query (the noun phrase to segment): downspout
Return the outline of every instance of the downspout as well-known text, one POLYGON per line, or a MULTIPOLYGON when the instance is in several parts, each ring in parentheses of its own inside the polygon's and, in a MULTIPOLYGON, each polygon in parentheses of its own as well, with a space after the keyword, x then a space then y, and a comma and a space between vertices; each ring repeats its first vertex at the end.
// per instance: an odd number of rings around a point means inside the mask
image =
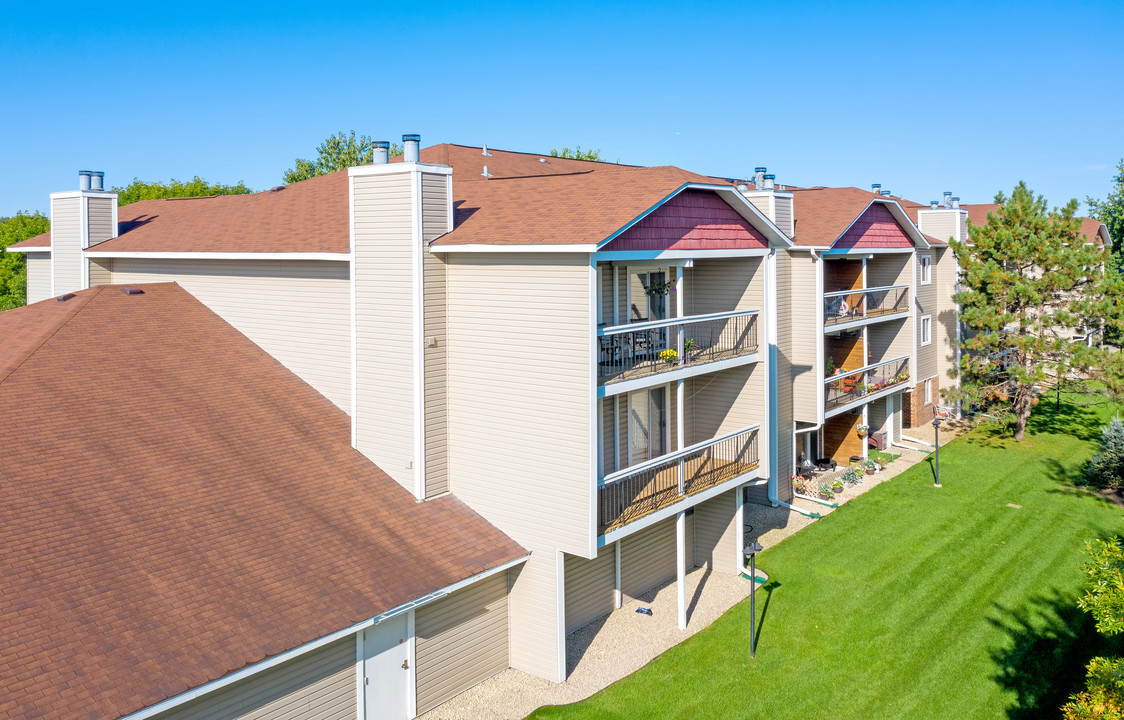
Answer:
POLYGON ((765 297, 769 305, 766 315, 766 327, 768 374, 768 395, 767 399, 769 423, 769 455, 770 477, 767 486, 768 499, 772 507, 781 506, 817 520, 821 514, 803 510, 778 498, 778 483, 779 461, 778 454, 774 450, 778 447, 779 431, 776 415, 778 392, 778 381, 776 369, 777 347, 776 320, 777 316, 776 287, 776 249, 772 248, 767 260, 765 297))

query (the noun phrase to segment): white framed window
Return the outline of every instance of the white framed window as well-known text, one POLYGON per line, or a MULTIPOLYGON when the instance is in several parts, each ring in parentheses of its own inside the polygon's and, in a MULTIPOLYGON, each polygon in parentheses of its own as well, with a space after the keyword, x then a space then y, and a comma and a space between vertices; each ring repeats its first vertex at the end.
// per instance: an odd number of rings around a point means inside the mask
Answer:
POLYGON ((921 316, 920 323, 920 342, 922 346, 931 344, 931 315, 921 316))
POLYGON ((933 380, 929 379, 924 382, 924 404, 931 404, 932 400, 932 393, 931 384, 933 380))
POLYGON ((931 267, 932 257, 929 255, 918 255, 920 278, 920 285, 926 285, 931 284, 931 267))

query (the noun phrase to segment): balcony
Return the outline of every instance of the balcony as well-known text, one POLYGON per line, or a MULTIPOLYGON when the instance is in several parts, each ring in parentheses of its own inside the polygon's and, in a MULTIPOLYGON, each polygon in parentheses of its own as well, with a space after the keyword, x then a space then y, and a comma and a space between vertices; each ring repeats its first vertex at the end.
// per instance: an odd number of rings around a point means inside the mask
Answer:
POLYGON ((758 350, 758 310, 748 310, 652 321, 598 329, 599 349, 598 382, 602 385, 643 378, 684 368, 689 365, 698 365, 754 355, 758 350), (679 348, 680 331, 683 347, 679 348))
POLYGON ((758 468, 758 424, 712 439, 608 475, 598 489, 598 533, 604 534, 672 505, 685 498, 739 477, 758 468))
POLYGON ((824 332, 843 330, 889 319, 903 317, 909 313, 909 285, 899 285, 856 291, 847 291, 824 293, 824 332))
POLYGON ((909 383, 908 356, 903 357, 851 371, 831 376, 825 379, 825 411, 830 414, 832 410, 843 409, 865 398, 881 394, 888 389, 909 383))

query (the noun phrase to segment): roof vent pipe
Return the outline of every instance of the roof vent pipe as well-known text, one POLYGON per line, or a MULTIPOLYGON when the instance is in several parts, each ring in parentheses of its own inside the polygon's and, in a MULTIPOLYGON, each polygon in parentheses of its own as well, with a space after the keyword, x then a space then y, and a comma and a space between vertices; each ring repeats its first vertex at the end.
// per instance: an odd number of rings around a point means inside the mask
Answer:
POLYGON ((959 209, 960 205, 960 197, 951 197, 951 205, 953 209, 959 209))
POLYGON ((765 167, 756 167, 754 171, 754 183, 756 191, 764 189, 764 179, 767 168, 765 167))
POLYGON ((104 172, 98 171, 90 173, 91 190, 98 191, 104 191, 104 172))
POLYGON ((491 153, 488 152, 487 145, 483 143, 482 148, 482 154, 483 156, 492 157, 491 153))
POLYGON ((764 189, 769 190, 773 190, 775 187, 775 174, 765 174, 764 177, 764 189))
POLYGON ((875 183, 871 185, 871 192, 875 194, 879 194, 881 189, 881 184, 879 183, 875 183))
POLYGON ((91 188, 91 171, 83 170, 79 172, 79 189, 82 191, 89 191, 91 188))
POLYGON ((938 209, 939 205, 939 201, 935 200, 931 200, 933 201, 930 201, 930 210, 934 210, 938 209))
POLYGON ((402 136, 403 146, 403 162, 420 162, 420 134, 405 134, 402 136))
POLYGON ((952 193, 949 191, 945 191, 943 194, 944 201, 943 206, 946 209, 951 207, 951 203, 952 193))
POLYGON ((889 190, 883 190, 879 192, 881 196, 887 196, 887 197, 891 195, 891 191, 889 190))
POLYGON ((375 141, 373 144, 373 158, 372 162, 376 165, 387 164, 389 157, 389 151, 390 143, 387 141, 375 141))

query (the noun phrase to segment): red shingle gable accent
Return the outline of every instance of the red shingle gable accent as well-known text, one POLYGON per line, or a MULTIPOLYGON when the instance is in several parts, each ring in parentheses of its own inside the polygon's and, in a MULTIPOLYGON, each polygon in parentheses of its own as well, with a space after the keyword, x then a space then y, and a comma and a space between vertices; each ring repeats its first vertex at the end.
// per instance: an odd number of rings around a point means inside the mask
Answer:
POLYGON ((763 249, 768 247, 767 239, 728 204, 713 192, 701 190, 685 190, 662 205, 601 249, 607 251, 634 251, 718 249, 763 249))
POLYGON ((913 243, 888 209, 883 204, 872 204, 832 246, 836 249, 889 248, 913 248, 913 243))

